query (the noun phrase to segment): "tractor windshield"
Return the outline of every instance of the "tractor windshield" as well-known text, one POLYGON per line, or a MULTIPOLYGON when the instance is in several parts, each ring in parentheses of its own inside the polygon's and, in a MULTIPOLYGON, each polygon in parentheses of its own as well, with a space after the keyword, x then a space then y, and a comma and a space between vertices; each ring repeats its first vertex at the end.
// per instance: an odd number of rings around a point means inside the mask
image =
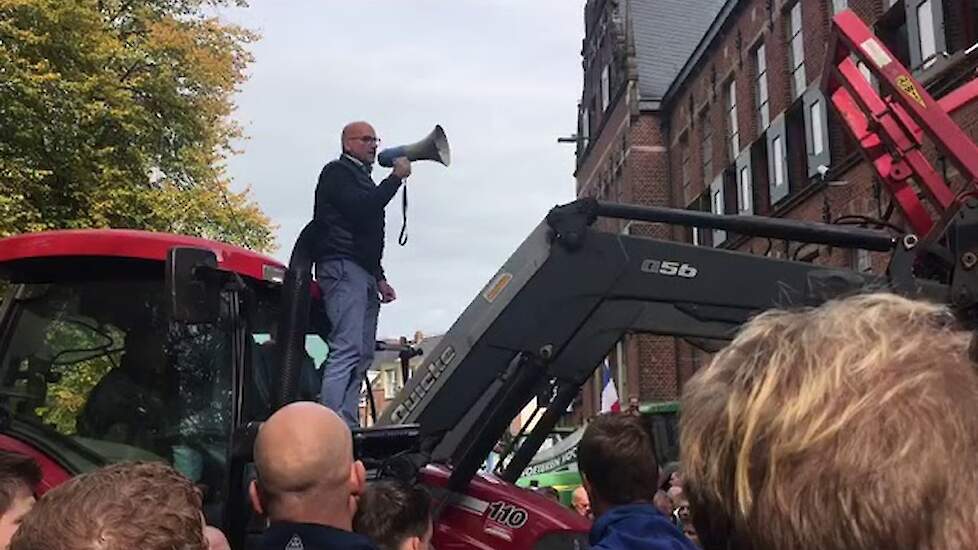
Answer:
POLYGON ((26 427, 37 431, 51 445, 81 449, 107 462, 130 460, 167 460, 204 489, 206 502, 223 501, 227 445, 230 437, 231 411, 231 356, 223 324, 192 325, 170 322, 165 314, 163 286, 158 278, 149 280, 99 281, 17 285, 9 296, 0 346, 0 406, 26 427))

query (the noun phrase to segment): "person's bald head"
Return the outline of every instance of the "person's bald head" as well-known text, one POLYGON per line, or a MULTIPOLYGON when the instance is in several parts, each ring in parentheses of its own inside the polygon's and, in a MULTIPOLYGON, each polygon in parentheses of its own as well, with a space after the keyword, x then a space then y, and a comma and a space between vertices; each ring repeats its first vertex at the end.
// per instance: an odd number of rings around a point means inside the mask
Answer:
POLYGON ((379 141, 376 137, 376 133, 373 127, 369 123, 362 121, 348 123, 343 129, 341 135, 341 144, 343 152, 350 155, 364 163, 370 164, 374 161, 379 141))
POLYGON ((318 510, 339 518, 340 523, 347 524, 355 511, 355 497, 362 488, 364 475, 362 465, 353 459, 353 448, 350 430, 334 412, 320 404, 312 402, 298 402, 287 405, 272 415, 259 430, 254 447, 254 456, 257 473, 257 485, 254 489, 253 499, 256 508, 273 520, 306 520, 318 510))

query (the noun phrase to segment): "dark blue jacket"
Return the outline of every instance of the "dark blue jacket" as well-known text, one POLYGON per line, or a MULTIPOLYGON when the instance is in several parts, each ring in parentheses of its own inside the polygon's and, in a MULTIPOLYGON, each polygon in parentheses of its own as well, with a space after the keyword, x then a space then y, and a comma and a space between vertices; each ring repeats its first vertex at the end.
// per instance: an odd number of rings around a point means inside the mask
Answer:
POLYGON ((392 174, 376 186, 365 168, 344 155, 326 165, 321 172, 315 194, 314 215, 317 237, 313 252, 315 261, 344 258, 353 260, 378 279, 384 278, 381 262, 384 246, 385 216, 383 211, 403 181, 392 174))
POLYGON ((595 520, 589 535, 589 541, 593 550, 696 550, 695 545, 675 526, 651 504, 632 504, 614 507, 595 520))
POLYGON ((261 546, 263 550, 377 550, 376 546, 367 538, 362 535, 322 525, 302 523, 276 522, 269 526, 264 533, 261 546))

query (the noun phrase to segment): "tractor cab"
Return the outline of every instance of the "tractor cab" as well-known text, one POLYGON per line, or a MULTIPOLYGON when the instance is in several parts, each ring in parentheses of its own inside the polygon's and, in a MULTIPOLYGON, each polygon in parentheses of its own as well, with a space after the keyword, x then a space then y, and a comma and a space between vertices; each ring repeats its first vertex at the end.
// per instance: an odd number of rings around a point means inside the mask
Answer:
POLYGON ((266 352, 258 341, 269 337, 281 267, 273 260, 242 249, 198 239, 132 231, 69 231, 24 235, 0 241, 0 273, 5 289, 0 307, 0 417, 3 423, 0 447, 27 453, 48 465, 45 478, 65 477, 117 461, 158 460, 168 461, 202 489, 208 521, 222 526, 232 486, 229 463, 234 427, 266 416, 271 406, 266 352), (164 273, 166 253, 175 246, 192 246, 214 251, 221 268, 234 275, 218 286, 215 315, 204 323, 175 320, 164 273))

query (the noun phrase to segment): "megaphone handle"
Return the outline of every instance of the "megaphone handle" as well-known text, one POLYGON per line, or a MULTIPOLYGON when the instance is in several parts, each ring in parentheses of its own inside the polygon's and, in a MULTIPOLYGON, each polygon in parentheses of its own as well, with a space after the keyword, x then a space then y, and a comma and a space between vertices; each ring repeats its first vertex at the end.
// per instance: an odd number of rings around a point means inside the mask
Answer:
POLYGON ((402 187, 402 226, 398 240, 399 246, 404 246, 408 243, 407 224, 407 212, 408 208, 407 187, 406 185, 402 187))

